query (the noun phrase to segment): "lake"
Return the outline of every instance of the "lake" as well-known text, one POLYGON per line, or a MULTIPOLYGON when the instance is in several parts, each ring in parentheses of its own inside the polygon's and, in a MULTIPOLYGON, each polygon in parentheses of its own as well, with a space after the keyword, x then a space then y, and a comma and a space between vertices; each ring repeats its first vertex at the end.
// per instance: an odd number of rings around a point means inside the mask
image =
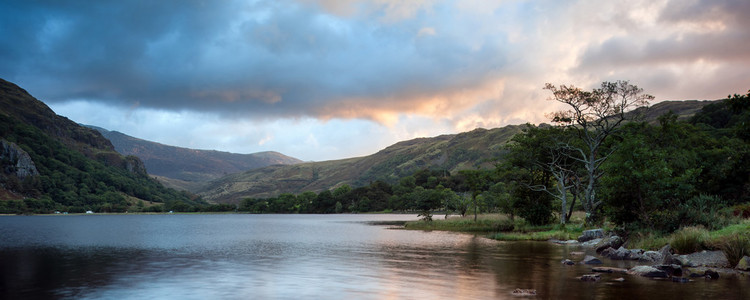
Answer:
MULTIPOLYGON (((750 278, 698 279, 685 284, 623 275, 603 274, 600 282, 583 282, 576 278, 589 273, 591 268, 583 265, 567 266, 560 263, 563 258, 582 259, 570 253, 581 250, 576 246, 562 246, 544 242, 500 242, 466 234, 393 229, 387 225, 371 225, 373 221, 416 220, 416 215, 180 215, 100 215, 0 216, 0 299, 72 298, 80 299, 509 299, 516 288, 536 289, 538 299, 750 299, 750 278), (622 283, 613 280, 619 277, 626 278, 622 283)), ((604 265, 619 265, 606 259, 604 265)))

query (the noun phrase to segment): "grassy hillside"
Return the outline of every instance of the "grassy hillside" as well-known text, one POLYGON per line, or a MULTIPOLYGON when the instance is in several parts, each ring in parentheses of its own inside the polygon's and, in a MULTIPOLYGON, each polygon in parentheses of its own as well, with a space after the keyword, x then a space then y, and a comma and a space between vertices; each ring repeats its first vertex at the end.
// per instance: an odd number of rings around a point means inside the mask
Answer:
MULTIPOLYGON (((80 126, 66 118, 57 115, 47 106, 16 85, 0 79, 0 145, 0 171, 0 213, 49 213, 55 210, 77 212, 88 210, 107 212, 134 210, 140 201, 170 205, 180 203, 188 205, 198 203, 185 194, 166 188, 148 176, 142 163, 137 157, 119 155, 108 140, 94 130, 80 126)), ((142 202, 140 207, 147 207, 142 202)))
POLYGON ((275 152, 262 152, 250 154, 240 154, 210 150, 198 150, 171 146, 132 137, 119 132, 91 126, 112 142, 116 151, 124 155, 135 155, 143 161, 149 174, 154 175, 165 185, 175 188, 187 190, 193 190, 207 182, 227 175, 278 164, 294 164, 301 163, 301 160, 275 152))
POLYGON ((508 126, 491 130, 481 129, 454 135, 445 135, 429 138, 421 138, 397 143, 369 156, 339 160, 303 163, 290 166, 272 166, 228 176, 212 182, 198 193, 203 197, 210 201, 235 203, 246 197, 267 197, 285 193, 300 193, 304 191, 313 191, 317 192, 346 184, 353 186, 361 186, 376 180, 382 180, 392 183, 421 169, 439 169, 451 172, 464 169, 493 166, 496 159, 502 155, 503 147, 512 136, 520 132, 523 126, 508 126))
MULTIPOLYGON (((400 142, 369 156, 339 160, 303 163, 290 166, 272 166, 232 175, 213 181, 197 192, 205 199, 222 203, 236 203, 247 197, 262 198, 275 196, 284 193, 301 193, 306 191, 318 192, 345 184, 353 186, 362 186, 376 180, 383 180, 390 183, 395 183, 400 179, 422 169, 438 169, 453 173, 458 170, 492 166, 502 155, 504 146, 514 135, 522 132, 523 125, 513 125, 492 129, 476 129, 472 131, 453 135, 444 135, 428 138, 421 138, 400 142)), ((667 101, 658 103, 646 110, 636 111, 648 122, 654 121, 663 114, 672 111, 682 118, 690 117, 711 101, 667 101)))

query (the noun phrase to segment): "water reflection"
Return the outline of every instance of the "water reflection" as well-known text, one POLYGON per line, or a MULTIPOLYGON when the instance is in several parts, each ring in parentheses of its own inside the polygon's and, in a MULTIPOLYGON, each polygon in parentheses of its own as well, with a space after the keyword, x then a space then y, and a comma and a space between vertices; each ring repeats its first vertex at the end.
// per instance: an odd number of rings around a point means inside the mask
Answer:
POLYGON ((406 218, 398 215, 278 216, 226 215, 166 216, 148 216, 0 217, 0 299, 55 298, 96 299, 298 299, 304 297, 316 299, 507 299, 515 288, 537 289, 538 299, 625 299, 665 298, 696 299, 710 297, 724 299, 750 299, 747 279, 698 280, 685 284, 629 277, 623 282, 612 281, 619 275, 604 274, 600 283, 582 282, 576 278, 591 271, 584 265, 566 266, 559 262, 565 258, 581 260, 570 252, 579 249, 540 242, 499 242, 464 234, 394 230, 362 223, 368 220, 396 220, 406 218))

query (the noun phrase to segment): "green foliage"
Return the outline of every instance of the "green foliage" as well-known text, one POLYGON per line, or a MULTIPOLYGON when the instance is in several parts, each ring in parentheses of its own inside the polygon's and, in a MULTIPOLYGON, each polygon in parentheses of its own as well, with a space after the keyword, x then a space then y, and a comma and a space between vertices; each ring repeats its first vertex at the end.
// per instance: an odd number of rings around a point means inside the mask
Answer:
POLYGON ((718 243, 718 247, 725 253, 730 264, 730 266, 736 266, 737 264, 743 256, 750 256, 750 233, 746 232, 736 233, 724 238, 718 243))
MULTIPOLYGON (((177 201, 193 205, 203 203, 198 199, 191 199, 187 194, 163 187, 160 183, 144 174, 128 170, 128 165, 110 165, 106 155, 101 156, 102 160, 95 160, 49 136, 39 129, 4 114, 0 114, 0 127, 6 128, 0 137, 18 144, 27 152, 34 162, 40 175, 13 184, 12 189, 29 197, 25 206, 18 206, 14 204, 0 206, 0 213, 51 213, 56 210, 77 211, 92 210, 96 212, 124 212, 130 208, 130 204, 125 200, 125 195, 142 199, 148 201, 164 203, 168 201, 177 201)), ((0 183, 9 176, 1 173, 0 183)), ((120 161, 124 164, 133 163, 126 158, 120 161)))
POLYGON ((670 246, 678 253, 683 254, 687 254, 700 251, 706 248, 709 236, 708 230, 701 226, 690 226, 688 227, 684 227, 674 233, 670 239, 670 246))

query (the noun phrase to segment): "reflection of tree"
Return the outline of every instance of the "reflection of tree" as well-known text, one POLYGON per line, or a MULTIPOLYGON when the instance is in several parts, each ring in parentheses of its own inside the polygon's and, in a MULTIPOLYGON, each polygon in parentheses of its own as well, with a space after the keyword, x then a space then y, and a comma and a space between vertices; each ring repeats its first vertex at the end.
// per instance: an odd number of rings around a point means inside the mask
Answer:
POLYGON ((0 299, 50 299, 62 297, 78 297, 83 290, 105 286, 111 283, 122 268, 131 263, 122 261, 116 257, 142 257, 143 253, 131 253, 127 255, 113 255, 109 249, 68 250, 53 248, 36 248, 34 249, 17 249, 0 251, 0 274, 3 284, 0 288, 0 299))

